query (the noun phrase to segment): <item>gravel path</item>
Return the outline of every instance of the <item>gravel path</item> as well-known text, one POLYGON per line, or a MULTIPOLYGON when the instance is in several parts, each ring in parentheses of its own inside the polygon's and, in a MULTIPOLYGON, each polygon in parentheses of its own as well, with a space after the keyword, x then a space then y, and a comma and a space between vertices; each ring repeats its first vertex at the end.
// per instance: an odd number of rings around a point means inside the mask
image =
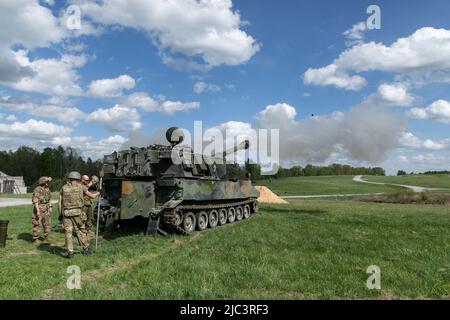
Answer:
POLYGON ((419 193, 428 191, 433 190, 442 190, 444 189, 436 188, 428 188, 417 186, 406 185, 398 184, 384 183, 376 182, 372 182, 364 180, 362 175, 358 175, 353 178, 353 180, 357 182, 364 183, 380 185, 386 185, 397 186, 409 189, 413 191, 414 192, 419 193))
POLYGON ((289 199, 308 199, 319 198, 338 197, 349 197, 360 196, 377 195, 381 195, 384 193, 366 193, 362 194, 343 194, 323 195, 311 195, 291 196, 283 196, 280 198, 288 200, 289 199))
MULTIPOLYGON (((11 198, 4 198, 0 197, 0 207, 8 207, 26 205, 30 205, 31 208, 31 199, 27 199, 11 198)), ((57 203, 57 200, 53 200, 52 203, 57 203)))

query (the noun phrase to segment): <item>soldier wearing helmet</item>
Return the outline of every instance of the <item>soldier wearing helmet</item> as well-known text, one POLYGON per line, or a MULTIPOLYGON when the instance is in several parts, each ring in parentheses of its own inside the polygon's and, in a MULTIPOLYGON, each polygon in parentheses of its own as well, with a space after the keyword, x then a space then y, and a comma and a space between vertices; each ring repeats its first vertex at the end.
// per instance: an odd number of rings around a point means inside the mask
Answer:
POLYGON ((73 233, 74 231, 79 242, 82 247, 84 255, 90 255, 89 243, 86 236, 86 232, 84 223, 82 219, 82 210, 84 203, 84 195, 94 198, 98 195, 90 193, 80 182, 81 178, 80 173, 74 171, 69 174, 69 182, 62 187, 59 197, 59 208, 63 218, 63 224, 65 233, 67 250, 67 258, 71 258, 74 256, 73 249, 73 233))
POLYGON ((39 239, 41 225, 43 226, 44 232, 45 242, 50 242, 51 218, 52 209, 51 196, 51 192, 49 188, 49 183, 52 179, 51 177, 41 176, 38 181, 38 186, 34 189, 32 197, 33 209, 32 225, 33 225, 32 231, 33 243, 38 243, 39 239))

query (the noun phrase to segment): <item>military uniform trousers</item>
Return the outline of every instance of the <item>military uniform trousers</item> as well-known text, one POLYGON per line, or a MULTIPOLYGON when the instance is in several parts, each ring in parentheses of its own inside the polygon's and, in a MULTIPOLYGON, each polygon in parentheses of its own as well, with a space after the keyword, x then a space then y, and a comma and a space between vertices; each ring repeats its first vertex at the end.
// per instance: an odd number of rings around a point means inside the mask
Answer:
POLYGON ((32 234, 33 240, 38 240, 39 238, 41 226, 43 227, 44 231, 44 235, 47 239, 49 237, 51 228, 51 215, 49 211, 49 207, 46 205, 40 205, 40 214, 39 219, 36 214, 36 210, 34 210, 34 213, 32 219, 32 234))
POLYGON ((83 208, 83 219, 85 224, 86 230, 87 231, 89 231, 91 228, 93 224, 93 214, 92 205, 84 205, 83 208))
POLYGON ((73 232, 75 232, 77 238, 79 243, 83 249, 89 248, 89 244, 86 235, 86 231, 84 223, 82 220, 81 214, 80 216, 76 216, 68 217, 64 216, 63 220, 63 224, 65 233, 67 252, 73 252, 73 232))

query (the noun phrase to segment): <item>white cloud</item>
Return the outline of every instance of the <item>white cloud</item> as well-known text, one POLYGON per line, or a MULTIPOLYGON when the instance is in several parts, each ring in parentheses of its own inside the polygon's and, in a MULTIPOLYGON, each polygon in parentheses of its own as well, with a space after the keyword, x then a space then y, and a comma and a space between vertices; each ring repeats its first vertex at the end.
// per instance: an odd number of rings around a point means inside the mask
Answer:
POLYGON ((28 56, 28 52, 23 49, 13 53, 16 61, 19 67, 28 71, 12 81, 6 81, 0 77, 0 84, 19 90, 29 92, 35 92, 60 96, 76 96, 81 94, 82 90, 78 84, 79 76, 75 69, 83 66, 87 60, 84 55, 75 56, 71 55, 64 55, 59 59, 54 58, 44 59, 36 59, 31 61, 28 56))
POLYGON ((135 108, 136 108, 149 112, 157 111, 159 104, 159 102, 154 99, 144 92, 136 92, 128 96, 125 104, 130 107, 135 108))
POLYGON ((170 56, 180 53, 185 55, 189 60, 182 59, 181 64, 197 64, 193 59, 200 57, 208 68, 221 65, 239 65, 249 60, 260 49, 260 45, 249 35, 241 29, 243 22, 238 11, 233 11, 231 0, 198 1, 194 0, 174 0, 170 1, 158 0, 143 1, 139 0, 128 1, 116 0, 108 0, 101 3, 84 0, 72 0, 73 3, 80 5, 82 12, 96 22, 106 25, 119 25, 146 31, 160 50, 165 61, 172 64, 180 63, 179 59, 170 56))
POLYGON ((445 123, 450 123, 450 102, 441 99, 434 102, 426 108, 413 108, 409 111, 409 115, 414 118, 419 119, 430 120, 434 120, 445 123))
POLYGON ((187 111, 192 109, 196 109, 200 108, 200 103, 198 102, 193 102, 185 103, 178 101, 172 101, 168 100, 163 102, 162 103, 160 107, 162 112, 169 114, 172 114, 178 111, 187 111))
POLYGON ((136 83, 132 77, 128 75, 122 75, 118 77, 111 79, 104 79, 92 81, 89 86, 89 91, 93 96, 102 97, 118 97, 122 96, 122 90, 129 90, 134 88, 136 83))
POLYGON ((17 0, 13 1, 0 1, 0 44, 8 48, 13 45, 20 44, 28 48, 47 46, 51 43, 60 42, 65 35, 65 30, 61 27, 57 18, 52 14, 51 10, 45 7, 41 6, 37 0, 17 0))
POLYGON ((2 113, 0 113, 0 120, 12 121, 16 121, 17 119, 15 115, 9 115, 2 113))
MULTIPOLYGON (((28 50, 44 47, 49 47, 71 37, 75 37, 85 34, 94 34, 98 32, 87 23, 82 23, 82 30, 70 31, 65 25, 65 10, 61 10, 62 15, 58 17, 54 16, 51 10, 37 0, 17 0, 13 1, 0 1, 0 58, 0 84, 5 86, 24 91, 58 95, 81 95, 81 90, 76 81, 80 78, 74 69, 82 66, 85 62, 85 56, 63 55, 59 58, 48 58, 42 59, 36 58, 32 61, 28 56, 28 50)), ((83 49, 79 46, 72 46, 71 51, 83 49)), ((44 1, 48 6, 53 4, 53 0, 44 1)))
POLYGON ((63 126, 56 125, 52 123, 45 122, 32 119, 27 120, 29 121, 23 122, 15 122, 11 124, 4 124, 0 123, 0 133, 2 138, 9 138, 24 137, 35 140, 39 139, 43 139, 56 136, 69 134, 71 131, 71 129, 63 126))
POLYGON ((17 60, 15 53, 12 50, 0 48, 0 83, 5 85, 16 82, 26 76, 30 77, 35 75, 35 72, 28 66, 24 66, 20 64, 17 60))
POLYGON ((86 121, 91 122, 99 123, 107 129, 113 132, 133 131, 140 129, 141 125, 140 120, 140 116, 136 109, 120 105, 116 105, 109 109, 103 109, 101 108, 93 112, 87 116, 86 121))
POLYGON ((423 140, 413 134, 414 133, 408 132, 404 132, 401 137, 400 142, 401 146, 419 149, 434 150, 442 150, 448 148, 449 145, 447 141, 436 142, 430 139, 423 140))
POLYGON ((135 108, 147 112, 162 112, 168 114, 172 114, 179 111, 187 111, 192 109, 196 109, 200 108, 200 102, 187 102, 175 101, 167 100, 163 95, 155 96, 155 98, 151 97, 147 93, 143 92, 136 92, 123 99, 122 105, 131 108, 135 108))
POLYGON ((427 163, 427 164, 431 163, 436 164, 441 164, 445 159, 443 156, 434 154, 433 153, 429 153, 427 154, 421 154, 414 156, 413 155, 413 160, 419 162, 427 163))
POLYGON ((362 104, 364 105, 381 106, 393 106, 406 107, 411 106, 415 99, 414 96, 409 93, 406 85, 401 83, 397 83, 391 84, 384 83, 379 86, 376 93, 371 95, 364 100, 362 104))
POLYGON ((306 71, 304 75, 304 83, 310 85, 312 84, 322 86, 327 86, 332 85, 338 88, 355 91, 359 91, 362 87, 366 86, 367 82, 365 79, 359 76, 350 76, 344 72, 340 71, 334 63, 323 68, 315 69, 311 68, 306 71))
POLYGON ((80 52, 84 51, 87 47, 84 43, 79 43, 79 42, 77 43, 64 43, 63 46, 64 50, 69 51, 76 52, 80 52))
POLYGON ((306 71, 304 79, 305 84, 332 85, 340 88, 358 90, 364 85, 365 81, 361 76, 350 83, 356 81, 359 85, 348 85, 348 79, 352 79, 356 76, 350 76, 350 72, 358 73, 372 71, 394 72, 403 77, 407 77, 419 81, 442 81, 442 73, 448 74, 450 70, 450 31, 445 29, 438 29, 426 27, 418 30, 408 37, 399 39, 389 46, 379 43, 372 42, 356 45, 346 50, 328 66, 317 69, 312 68, 306 71))
POLYGON ((202 82, 199 82, 195 83, 193 88, 195 93, 200 94, 204 92, 217 92, 221 90, 221 88, 217 85, 209 83, 202 82))
POLYGON ((384 101, 388 104, 392 105, 405 106, 409 106, 414 100, 412 96, 408 93, 407 89, 404 85, 400 84, 381 84, 378 89, 378 96, 384 101))
POLYGON ((364 22, 360 22, 355 24, 349 29, 347 30, 342 34, 349 40, 345 41, 347 46, 352 46, 358 44, 362 44, 364 39, 364 33, 367 29, 366 23, 364 22))
POLYGON ((408 163, 409 161, 408 157, 404 155, 400 155, 397 157, 399 162, 404 163, 408 163))
POLYGON ((78 120, 82 119, 86 116, 80 109, 73 107, 63 107, 57 104, 63 103, 65 101, 53 96, 48 102, 43 104, 32 102, 30 99, 18 97, 4 96, 0 98, 0 108, 11 111, 15 113, 24 113, 39 117, 54 118, 63 123, 69 124, 76 124, 78 120))
POLYGON ((129 140, 122 136, 118 135, 114 135, 103 139, 97 140, 89 136, 77 136, 69 137, 71 136, 56 137, 51 141, 51 145, 55 146, 71 147, 81 151, 79 152, 86 157, 89 157, 93 159, 97 159, 102 157, 104 155, 109 154, 120 149, 123 144, 129 140))
POLYGON ((279 103, 274 105, 268 105, 264 110, 259 113, 258 118, 262 122, 263 126, 268 127, 273 123, 280 124, 286 120, 293 120, 297 114, 295 108, 285 103, 279 103))

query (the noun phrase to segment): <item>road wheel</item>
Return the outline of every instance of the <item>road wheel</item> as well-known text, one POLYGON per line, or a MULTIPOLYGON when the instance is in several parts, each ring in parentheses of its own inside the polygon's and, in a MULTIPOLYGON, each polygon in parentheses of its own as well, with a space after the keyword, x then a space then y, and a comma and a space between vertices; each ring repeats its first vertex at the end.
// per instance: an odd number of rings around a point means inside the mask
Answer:
POLYGON ((249 205, 247 205, 249 204, 245 205, 243 211, 243 215, 244 219, 248 219, 249 218, 251 214, 251 210, 249 205))
POLYGON ((201 211, 196 214, 197 226, 197 230, 202 231, 206 229, 208 225, 208 213, 207 215, 206 211, 201 211))
POLYGON ((252 207, 252 212, 256 214, 257 212, 258 214, 259 209, 259 205, 257 201, 254 201, 252 207))
POLYGON ((189 234, 194 232, 195 230, 196 222, 196 218, 193 212, 187 212, 184 216, 182 224, 183 229, 189 234))
POLYGON ((228 209, 228 221, 229 223, 233 223, 235 220, 236 216, 236 212, 235 208, 232 207, 228 209))
POLYGON ((209 210, 208 224, 210 228, 215 228, 218 224, 219 214, 217 210, 211 210, 210 212, 209 210))
POLYGON ((236 219, 237 221, 241 221, 243 218, 243 208, 242 206, 238 206, 236 209, 236 219))
POLYGON ((182 217, 181 212, 179 209, 177 212, 176 210, 175 216, 174 223, 176 226, 180 226, 182 222, 182 217))
POLYGON ((221 225, 225 225, 227 222, 228 215, 227 214, 227 210, 223 208, 224 209, 220 209, 219 214, 219 224, 221 225))

